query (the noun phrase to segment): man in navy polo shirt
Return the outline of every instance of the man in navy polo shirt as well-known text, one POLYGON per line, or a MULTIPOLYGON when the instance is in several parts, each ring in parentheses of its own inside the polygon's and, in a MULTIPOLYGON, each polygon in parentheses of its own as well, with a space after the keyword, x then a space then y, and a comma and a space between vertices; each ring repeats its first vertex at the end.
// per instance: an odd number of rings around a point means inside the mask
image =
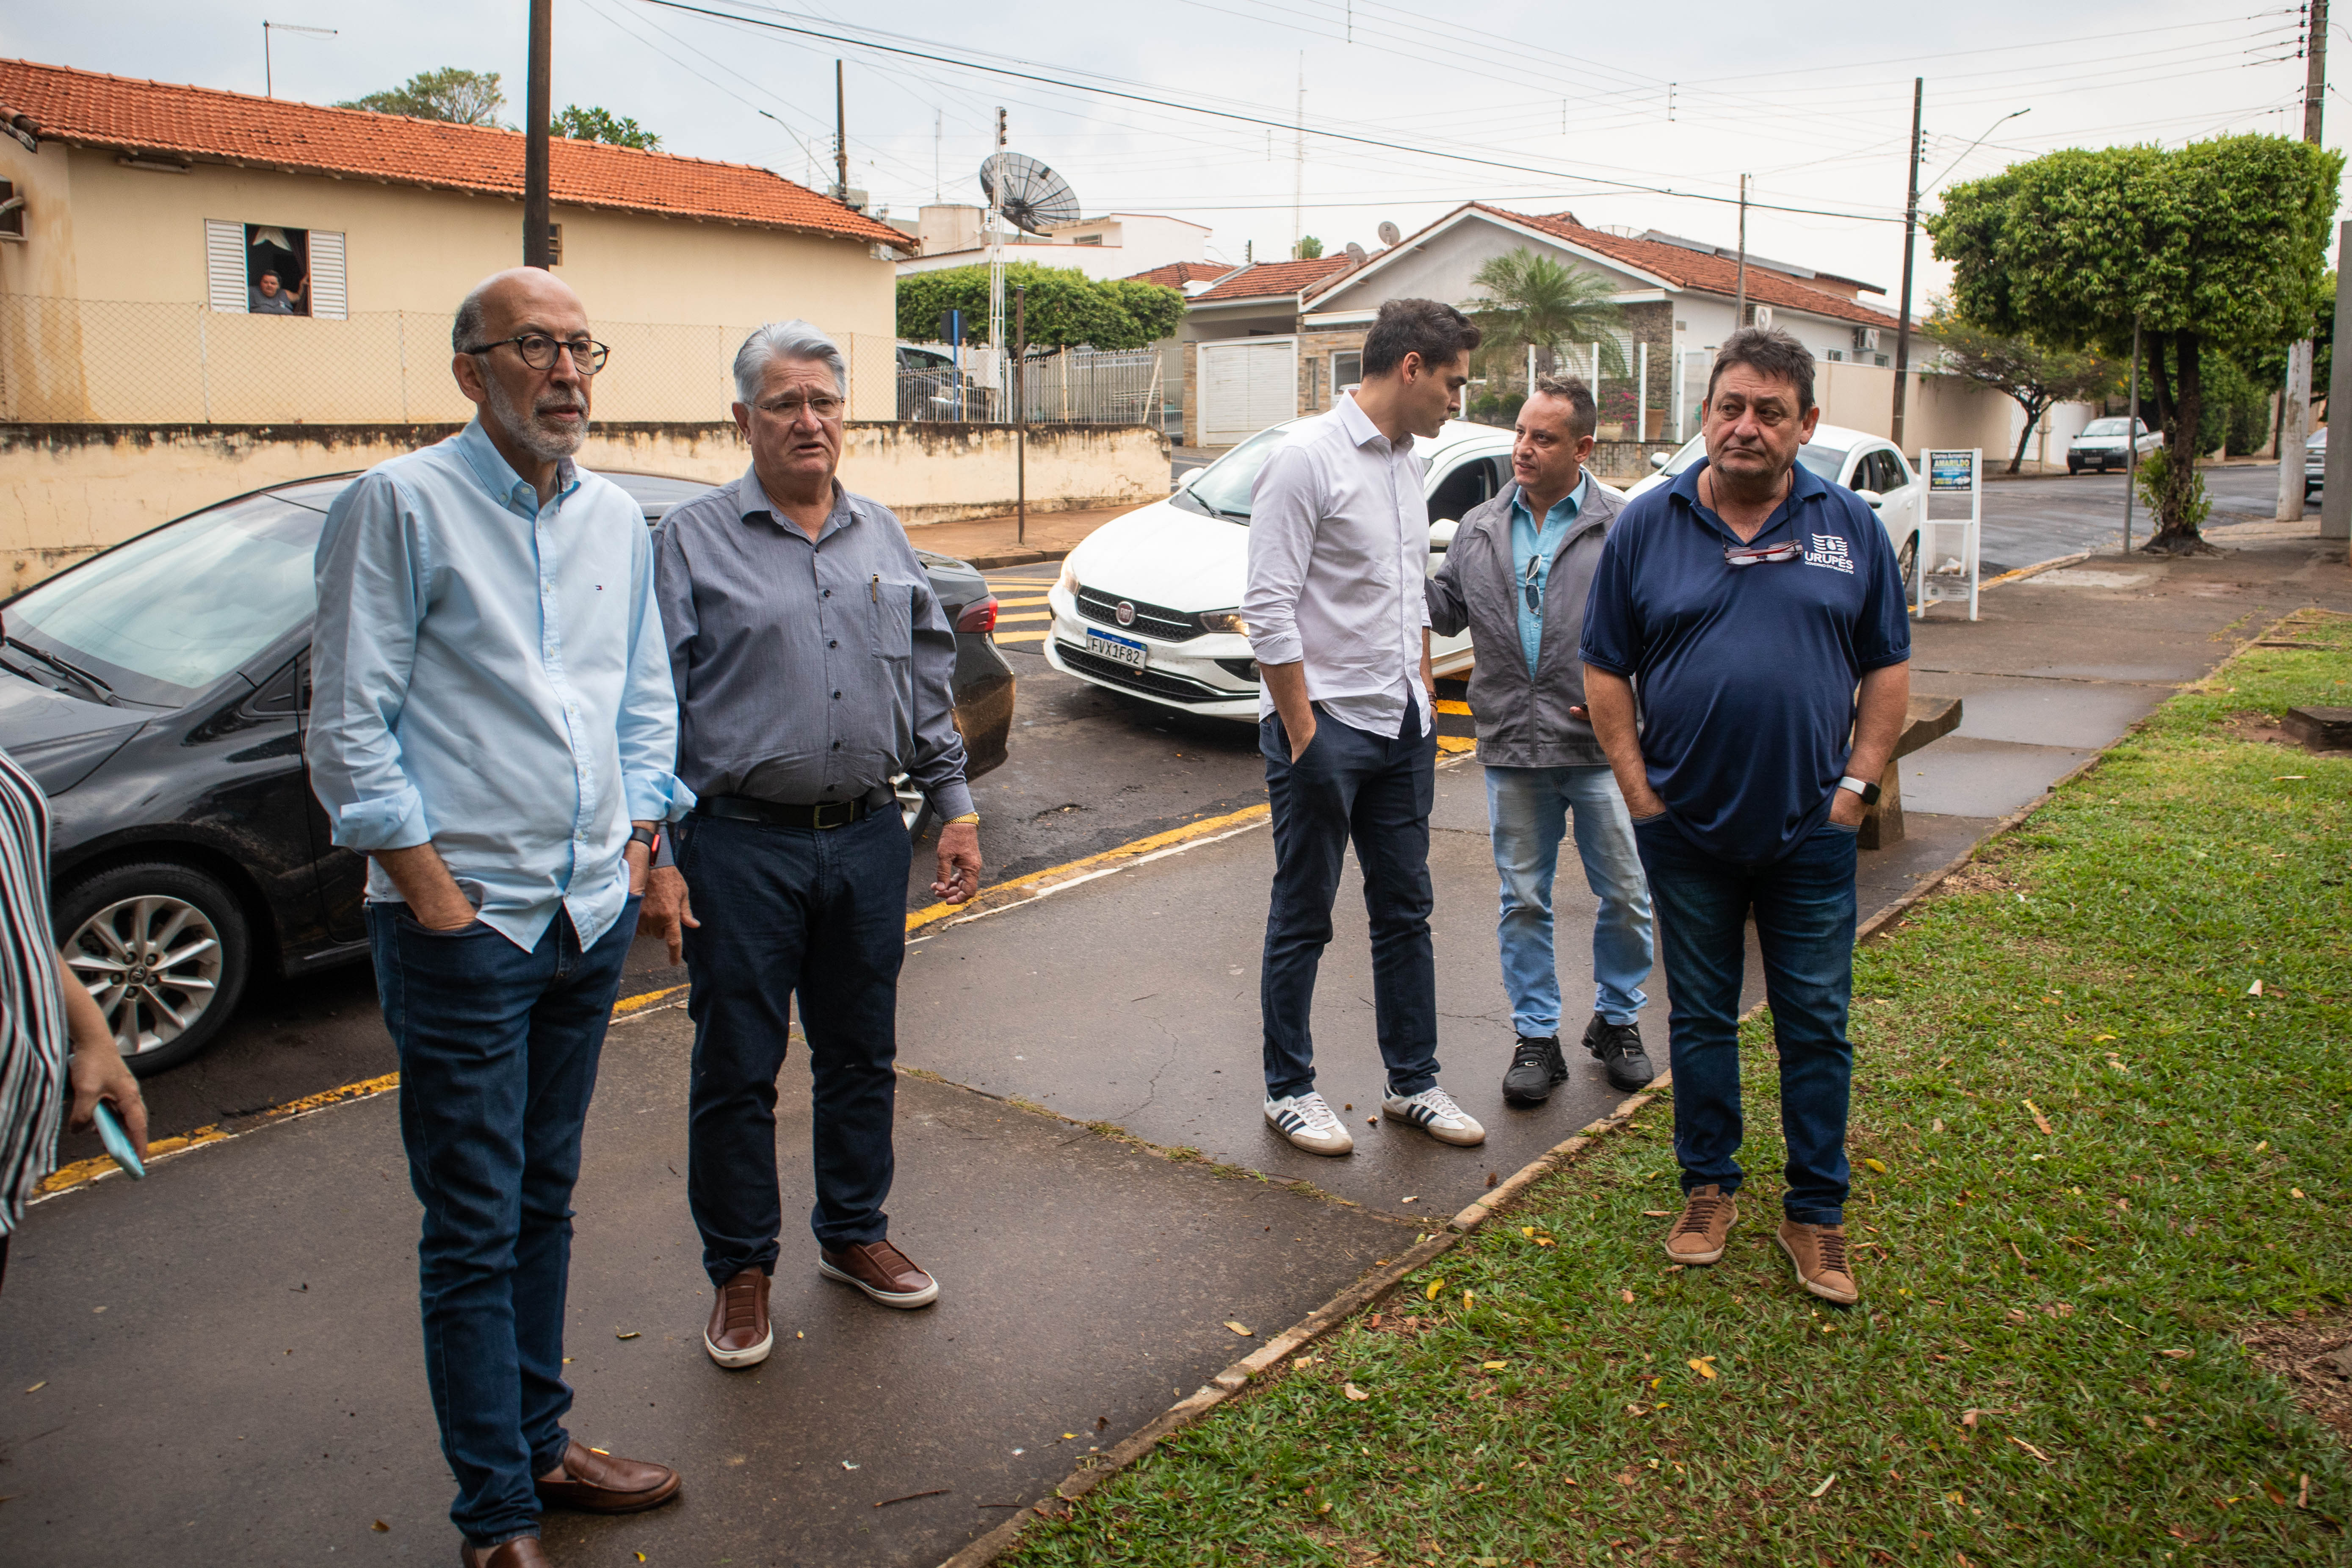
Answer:
POLYGON ((1590 595, 1581 646, 1591 719, 1627 802, 1658 919, 1669 989, 1675 1147, 1686 1204, 1664 1247, 1678 1264, 1714 1264, 1736 1219, 1742 1126, 1737 1024, 1748 914, 1757 925, 1780 1067, 1787 1188, 1777 1237, 1806 1290, 1841 1305, 1859 1300, 1842 1217, 1850 1176, 1844 1148, 1852 1062, 1846 1027, 1851 997, 1858 827, 1898 737, 1907 707, 1909 637, 1895 556, 1876 518, 1856 496, 1797 462, 1819 419, 1811 353, 1786 331, 1744 328, 1731 334, 1713 363, 1703 428, 1708 459, 1627 505, 1610 534, 1590 595))

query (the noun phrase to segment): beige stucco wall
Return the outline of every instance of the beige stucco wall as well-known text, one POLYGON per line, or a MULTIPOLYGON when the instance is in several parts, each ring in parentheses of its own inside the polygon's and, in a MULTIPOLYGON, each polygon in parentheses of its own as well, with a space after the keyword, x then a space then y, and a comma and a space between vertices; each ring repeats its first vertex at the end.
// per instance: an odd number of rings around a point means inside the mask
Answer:
MULTIPOLYGON (((1907 373, 1905 447, 1915 461, 1921 447, 1980 447, 2005 459, 2014 439, 2011 416, 2015 405, 2005 396, 1961 378, 1913 372, 1907 373)), ((1822 405, 1823 421, 1884 437, 1891 435, 1893 369, 1849 363, 1816 363, 1816 401, 1822 405)))
MULTIPOLYGON (((361 469, 449 434, 445 426, 301 427, 0 426, 0 594, 14 592, 93 552, 180 515, 240 493, 300 478, 361 469)), ((1014 433, 1004 426, 854 424, 848 426, 841 473, 844 483, 890 506, 910 525, 1002 514, 1015 504, 1014 433)), ((1140 426, 1057 426, 1031 427, 1026 459, 1028 505, 1040 512, 1131 505, 1167 494, 1168 443, 1157 431, 1140 426)), ((719 482, 738 476, 749 457, 731 424, 701 426, 604 426, 593 431, 581 458, 591 468, 645 471, 719 482)))

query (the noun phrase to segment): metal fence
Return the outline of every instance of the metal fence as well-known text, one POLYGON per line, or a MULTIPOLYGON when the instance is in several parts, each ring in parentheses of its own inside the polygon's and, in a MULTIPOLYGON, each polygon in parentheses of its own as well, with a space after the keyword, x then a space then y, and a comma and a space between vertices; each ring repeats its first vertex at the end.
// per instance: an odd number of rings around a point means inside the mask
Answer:
MULTIPOLYGON (((0 294, 0 421, 34 423, 363 424, 463 422, 474 412, 452 380, 448 313, 398 311, 355 313, 345 321, 217 312, 198 302, 89 300, 0 294)), ((593 384, 593 413, 600 423, 708 423, 730 418, 732 355, 753 324, 595 322, 593 331, 612 353, 593 384)), ((880 334, 835 333, 851 367, 850 417, 886 421, 903 416, 895 409, 896 340, 880 334)))
MULTIPOLYGON (((1158 424, 1163 399, 1162 358, 1158 349, 1105 352, 1080 348, 1031 356, 1021 366, 1019 392, 1026 420, 1031 423, 1158 424)), ((985 351, 976 351, 962 370, 950 367, 901 368, 898 374, 898 417, 907 420, 1000 423, 1013 405, 1013 388, 1001 384, 1012 367, 1000 372, 985 351)))

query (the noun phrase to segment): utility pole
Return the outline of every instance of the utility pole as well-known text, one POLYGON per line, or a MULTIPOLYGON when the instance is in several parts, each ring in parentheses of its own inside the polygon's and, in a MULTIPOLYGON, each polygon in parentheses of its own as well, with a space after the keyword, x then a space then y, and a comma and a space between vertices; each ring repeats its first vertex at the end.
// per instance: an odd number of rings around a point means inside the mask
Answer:
POLYGON ((1304 131, 1304 96, 1303 49, 1299 55, 1297 98, 1294 195, 1294 228, 1291 256, 1294 260, 1301 258, 1299 248, 1303 235, 1304 131))
POLYGON ((1013 382, 1016 432, 1016 545, 1025 544, 1025 283, 1015 287, 1015 340, 1013 382))
MULTIPOLYGON (((2352 221, 2339 224, 2338 282, 2329 405, 2331 412, 2338 407, 2352 409, 2352 221)), ((2352 421, 2347 421, 2347 438, 2339 442, 2331 437, 2326 451, 2320 538, 2336 540, 2352 539, 2352 421)))
POLYGON ((1746 247, 1747 198, 1749 175, 1742 174, 1739 179, 1739 195, 1735 317, 1735 331, 1747 325, 1747 265, 1746 247))
POLYGON ((1905 444, 1907 360, 1911 322, 1911 308, 1919 189, 1919 174, 1924 78, 1915 78, 1914 114, 1909 144, 1909 165, 1903 268, 1890 427, 1892 442, 1900 449, 1905 444))
POLYGON ((848 159, 845 132, 845 100, 843 60, 836 58, 836 132, 835 143, 836 180, 835 199, 846 203, 848 191, 848 159))
POLYGON ((528 66, 523 255, 524 266, 548 269, 551 266, 550 176, 550 142, 551 110, 551 0, 530 0, 528 66))
MULTIPOLYGON (((2299 521, 2305 514, 2305 470, 2303 449, 2310 432, 2310 400, 2315 343, 2307 338, 2290 346, 2277 437, 2278 464, 2275 519, 2283 521, 2299 521)), ((2304 140, 2315 146, 2321 143, 2324 103, 2328 11, 2327 0, 2309 0, 2305 44, 2306 69, 2304 140)))

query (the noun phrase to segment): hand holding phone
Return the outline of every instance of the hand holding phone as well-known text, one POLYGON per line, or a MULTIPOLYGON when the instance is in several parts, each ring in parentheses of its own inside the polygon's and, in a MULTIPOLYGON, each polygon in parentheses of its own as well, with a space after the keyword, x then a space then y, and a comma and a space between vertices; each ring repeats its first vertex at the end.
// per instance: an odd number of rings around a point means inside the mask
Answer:
POLYGON ((146 1173, 143 1164, 111 1106, 100 1100, 94 1107, 94 1119, 102 1142, 109 1154, 132 1180, 142 1180, 146 1173))

